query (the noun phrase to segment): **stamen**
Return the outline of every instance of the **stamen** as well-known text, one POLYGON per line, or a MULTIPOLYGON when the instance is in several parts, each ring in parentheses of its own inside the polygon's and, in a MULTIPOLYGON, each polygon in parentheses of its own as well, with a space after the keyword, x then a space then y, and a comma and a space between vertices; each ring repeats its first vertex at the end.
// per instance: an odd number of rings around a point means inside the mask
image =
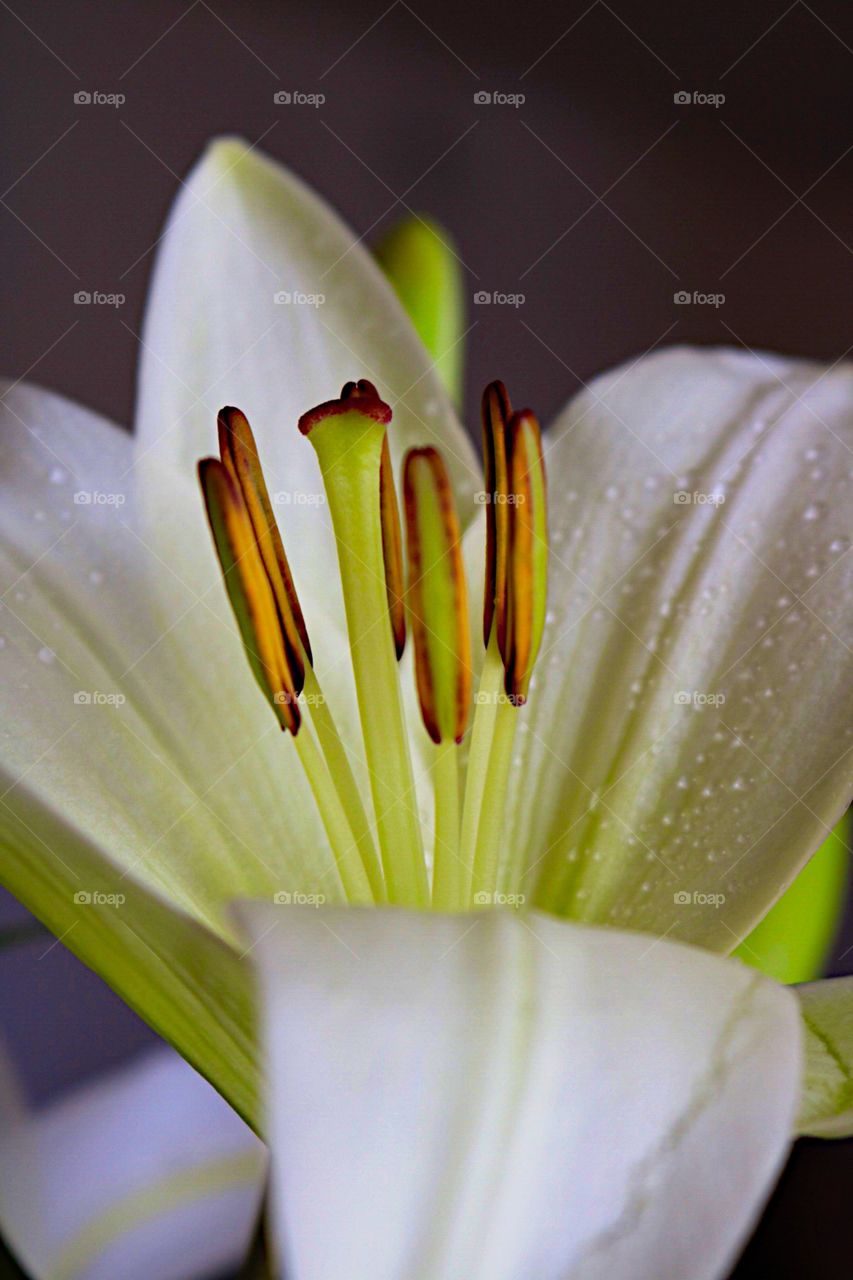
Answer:
POLYGON ((226 407, 221 410, 218 417, 220 456, 240 491, 251 521, 284 631, 292 665, 301 670, 303 666, 302 649, 311 663, 312 655, 307 630, 278 528, 273 512, 254 437, 248 420, 238 408, 226 407))
POLYGON ((217 459, 205 459, 199 463, 199 477, 205 500, 209 522, 229 597, 253 674, 282 725, 296 736, 301 720, 297 699, 302 687, 302 671, 291 668, 278 612, 250 517, 240 491, 225 465, 217 459))
POLYGON ((406 644, 406 623, 401 526, 389 446, 386 435, 382 448, 380 471, 380 505, 384 563, 389 614, 397 659, 401 660, 406 644))
POLYGON ((539 424, 532 411, 526 410, 513 415, 508 428, 508 446, 511 502, 510 506, 507 593, 507 615, 503 656, 506 670, 506 691, 514 705, 522 705, 526 700, 530 678, 540 645, 545 622, 548 566, 547 490, 539 424))
POLYGON ((346 754, 313 668, 306 627, 273 513, 254 438, 245 415, 235 408, 222 409, 218 422, 222 460, 208 459, 199 463, 199 473, 215 545, 251 668, 283 727, 293 734, 300 759, 311 786, 348 897, 354 901, 384 900, 386 894, 370 828, 346 754), (298 699, 306 678, 321 748, 303 723, 298 699))
POLYGON ((404 461, 404 491, 409 569, 408 605, 415 648, 416 681, 424 724, 437 749, 430 769, 434 783, 435 821, 432 904, 442 911, 465 908, 469 876, 459 856, 459 765, 456 745, 462 741, 470 715, 471 689, 471 651, 467 592, 461 548, 461 533, 447 472, 438 451, 429 447, 410 450, 404 461))
POLYGON ((487 505, 486 579, 484 609, 484 637, 487 649, 477 700, 462 821, 461 856, 473 868, 472 881, 475 901, 491 901, 501 874, 499 862, 505 804, 516 724, 516 709, 526 701, 530 678, 541 640, 545 617, 548 548, 545 474, 538 422, 530 410, 512 414, 504 386, 493 382, 483 396, 484 465, 487 505), (499 684, 501 662, 503 666, 503 691, 499 684))
POLYGON ((388 623, 389 608, 380 495, 380 477, 386 425, 392 414, 369 382, 346 383, 339 400, 326 402, 300 418, 299 429, 309 437, 317 452, 336 536, 351 654, 383 867, 391 902, 427 906, 428 890, 421 832, 394 645, 388 623))
POLYGON ((461 535, 449 480, 443 461, 434 447, 409 450, 404 462, 404 504, 406 517, 409 582, 407 599, 415 647, 416 680, 424 724, 433 742, 438 744, 448 738, 459 744, 464 736, 470 713, 471 691, 471 652, 466 583, 461 548, 461 535))
POLYGON ((483 395, 481 408, 484 472, 484 491, 486 499, 486 552, 483 635, 484 645, 488 648, 494 617, 497 612, 500 647, 503 651, 506 602, 506 571, 509 536, 509 486, 507 456, 507 429, 512 411, 508 394, 502 382, 496 381, 488 385, 483 395))

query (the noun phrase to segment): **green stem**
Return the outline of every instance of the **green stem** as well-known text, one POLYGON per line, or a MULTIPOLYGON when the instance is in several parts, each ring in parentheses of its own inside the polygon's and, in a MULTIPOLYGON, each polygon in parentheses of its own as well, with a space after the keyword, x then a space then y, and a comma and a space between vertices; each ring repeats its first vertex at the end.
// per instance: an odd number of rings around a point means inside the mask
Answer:
POLYGON ((468 875, 459 855, 459 825, 460 817, 458 751, 456 744, 448 738, 437 746, 433 772, 435 804, 435 832, 432 905, 439 910, 463 910, 466 904, 468 888, 468 875))

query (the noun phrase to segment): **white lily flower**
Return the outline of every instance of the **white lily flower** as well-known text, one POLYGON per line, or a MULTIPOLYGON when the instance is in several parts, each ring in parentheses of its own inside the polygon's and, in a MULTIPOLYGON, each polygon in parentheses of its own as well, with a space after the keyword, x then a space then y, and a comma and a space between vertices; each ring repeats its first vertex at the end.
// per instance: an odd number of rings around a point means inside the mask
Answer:
MULTIPOLYGON (((250 962, 260 964, 272 1073, 267 1129, 274 1150, 284 1255, 294 1277, 700 1277, 722 1275, 773 1183, 802 1100, 797 999, 724 957, 765 914, 844 811, 851 793, 851 369, 727 351, 663 351, 595 380, 544 435, 551 554, 545 615, 545 489, 534 416, 512 413, 498 383, 485 396, 488 476, 483 480, 441 384, 380 270, 325 205, 277 166, 230 140, 210 148, 182 191, 164 236, 145 327, 135 439, 33 387, 4 393, 0 554, 7 591, 5 712, 19 730, 2 744, 4 882, 259 1125, 250 962), (408 448, 404 489, 420 711, 393 651, 401 645, 399 545, 389 478, 408 448), (464 561, 476 616, 487 529, 486 658, 469 660, 464 561), (193 472, 215 446, 219 410, 221 456, 201 470, 208 510, 238 626, 226 602, 193 472), (240 910, 256 945, 248 951, 228 906, 236 898, 266 901, 240 910)), ((850 1056, 849 1037, 808 1035, 805 1125, 849 1132, 849 1097, 828 1070, 827 1042, 850 1056)), ((823 1022, 843 1026, 850 989, 831 989, 823 1022)))
POLYGON ((215 1091, 172 1051, 162 1048, 72 1091, 48 1106, 31 1112, 20 1100, 7 1069, 2 1077, 2 1136, 0 1140, 0 1229, 33 1280, 184 1280, 223 1273, 243 1261, 257 1217, 266 1160, 264 1146, 215 1091))

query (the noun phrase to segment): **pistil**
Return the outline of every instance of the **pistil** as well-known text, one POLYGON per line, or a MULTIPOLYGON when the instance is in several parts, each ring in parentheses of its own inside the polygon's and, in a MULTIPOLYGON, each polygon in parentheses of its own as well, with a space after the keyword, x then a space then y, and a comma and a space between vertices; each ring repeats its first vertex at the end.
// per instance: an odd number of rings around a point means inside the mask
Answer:
POLYGON ((389 604, 385 560, 388 531, 383 535, 382 511, 389 507, 380 501, 380 477, 386 428, 392 414, 368 381, 346 384, 339 400, 327 402, 301 417, 299 425, 317 452, 335 532, 358 703, 383 868, 390 901, 419 907, 428 905, 428 886, 414 780, 405 725, 394 638, 389 621, 389 604))

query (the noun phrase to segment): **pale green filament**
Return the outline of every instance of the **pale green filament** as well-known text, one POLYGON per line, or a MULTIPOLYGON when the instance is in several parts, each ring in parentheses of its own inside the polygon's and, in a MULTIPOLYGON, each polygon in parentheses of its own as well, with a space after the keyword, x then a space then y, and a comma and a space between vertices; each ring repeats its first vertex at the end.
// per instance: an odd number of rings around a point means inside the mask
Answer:
POLYGON ((495 709, 495 717, 478 828, 473 873, 473 899, 475 904, 488 901, 494 903, 496 894, 501 887, 499 880, 500 867, 499 860, 500 850, 505 837, 504 816, 510 768, 517 722, 518 710, 504 694, 495 709))
POLYGON ((375 901, 386 901, 385 885, 369 822, 349 760, 346 749, 341 739, 331 711, 312 666, 306 662, 304 695, 326 764, 329 775, 337 789, 340 803, 357 844, 360 857, 366 871, 375 901))
POLYGON ((343 887, 348 900, 352 902, 371 903, 375 898, 360 854, 358 843, 351 829, 332 778, 309 726, 303 723, 293 740, 303 768, 312 790, 329 843, 335 858, 343 887))
POLYGON ((461 860, 459 850, 459 837, 460 809, 458 748, 452 740, 446 739, 435 747, 435 757, 432 771, 434 782, 435 808, 435 830, 432 903, 436 910, 461 910, 466 907, 469 888, 469 870, 461 860))
MULTIPOLYGON (((492 745, 499 706, 503 697, 504 671, 494 630, 486 652, 478 690, 472 728, 460 836, 460 859, 467 881, 465 904, 469 905, 472 894, 478 834, 482 819, 484 799, 487 794, 492 745)), ((496 797, 500 802, 500 813, 504 813, 501 797, 496 797)))

